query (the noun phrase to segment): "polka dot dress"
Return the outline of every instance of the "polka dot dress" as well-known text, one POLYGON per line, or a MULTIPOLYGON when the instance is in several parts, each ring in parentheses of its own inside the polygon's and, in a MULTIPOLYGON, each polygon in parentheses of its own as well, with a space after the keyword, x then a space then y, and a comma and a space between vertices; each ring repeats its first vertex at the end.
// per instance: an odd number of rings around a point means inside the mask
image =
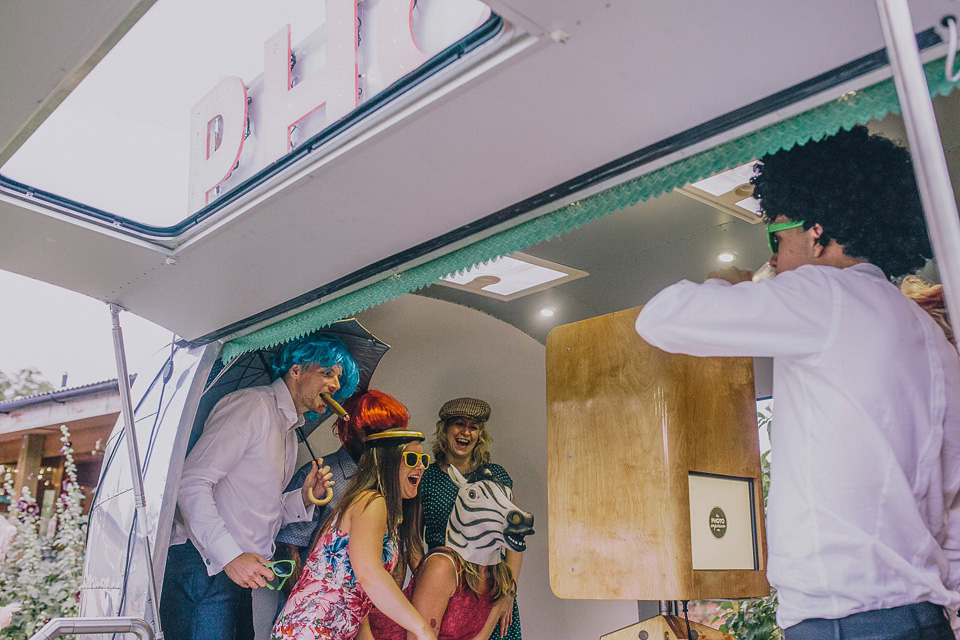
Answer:
MULTIPOLYGON (((424 539, 429 549, 444 545, 447 523, 455 503, 459 488, 437 463, 428 467, 421 479, 421 494, 425 532, 424 539)), ((521 640, 520 619, 518 607, 515 599, 512 622, 505 638, 509 640, 521 640)), ((500 482, 509 487, 513 487, 512 479, 502 466, 492 463, 486 466, 500 482)), ((465 475, 466 479, 472 482, 478 479, 477 470, 465 475)), ((491 640, 500 640, 499 624, 491 635, 491 640)))

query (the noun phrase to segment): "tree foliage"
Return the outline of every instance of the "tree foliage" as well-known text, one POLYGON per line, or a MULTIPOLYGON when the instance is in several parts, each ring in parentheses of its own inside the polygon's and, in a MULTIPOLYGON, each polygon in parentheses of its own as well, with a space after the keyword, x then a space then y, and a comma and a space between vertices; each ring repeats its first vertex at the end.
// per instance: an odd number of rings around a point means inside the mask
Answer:
POLYGON ((44 379, 38 369, 32 367, 28 367, 10 374, 0 371, 0 401, 7 401, 22 397, 26 397, 55 390, 54 386, 44 379))

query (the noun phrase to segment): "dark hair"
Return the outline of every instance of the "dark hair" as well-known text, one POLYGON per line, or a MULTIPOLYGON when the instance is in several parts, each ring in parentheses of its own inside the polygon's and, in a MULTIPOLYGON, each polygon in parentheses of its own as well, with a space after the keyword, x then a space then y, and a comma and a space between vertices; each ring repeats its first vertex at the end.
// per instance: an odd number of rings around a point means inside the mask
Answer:
POLYGON ((355 501, 365 500, 364 507, 379 496, 384 498, 387 511, 387 535, 397 542, 401 558, 405 563, 413 549, 422 550, 421 523, 421 502, 419 490, 415 498, 403 499, 399 478, 402 456, 407 443, 366 447, 357 464, 357 468, 343 496, 318 529, 311 548, 316 544, 320 536, 334 526, 338 526, 345 512, 355 501))
POLYGON ((856 126, 848 131, 842 129, 835 135, 761 157, 756 166, 756 173, 751 179, 764 219, 771 223, 780 215, 796 221, 804 221, 804 231, 819 223, 825 231, 819 240, 825 247, 831 239, 841 245, 846 256, 867 260, 882 269, 888 278, 897 278, 921 268, 932 255, 919 194, 908 151, 887 138, 871 135, 864 126, 856 126))
POLYGON ((345 344, 337 337, 328 333, 319 333, 306 336, 283 345, 274 355, 270 363, 271 379, 275 380, 284 376, 294 364, 304 367, 311 364, 323 367, 332 367, 339 364, 342 369, 340 388, 332 397, 339 402, 352 395, 359 381, 359 371, 355 360, 345 344))
POLYGON ((388 394, 373 389, 361 395, 353 397, 343 404, 349 415, 349 420, 338 419, 332 427, 333 433, 337 435, 344 447, 355 461, 361 457, 367 436, 391 429, 406 429, 409 422, 409 412, 403 404, 388 394))

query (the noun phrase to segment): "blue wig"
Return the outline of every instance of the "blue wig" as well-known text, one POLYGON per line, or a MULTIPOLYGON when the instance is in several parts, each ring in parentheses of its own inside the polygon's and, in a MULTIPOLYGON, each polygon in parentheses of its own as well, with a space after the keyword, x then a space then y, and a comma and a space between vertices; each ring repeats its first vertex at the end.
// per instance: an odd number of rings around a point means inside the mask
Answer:
POLYGON ((339 364, 343 370, 340 380, 341 387, 332 397, 340 403, 353 394, 359 381, 359 371, 356 362, 344 342, 332 334, 321 333, 307 336, 283 345, 274 355, 270 364, 272 380, 283 377, 295 363, 303 367, 312 364, 322 367, 330 367, 339 364))

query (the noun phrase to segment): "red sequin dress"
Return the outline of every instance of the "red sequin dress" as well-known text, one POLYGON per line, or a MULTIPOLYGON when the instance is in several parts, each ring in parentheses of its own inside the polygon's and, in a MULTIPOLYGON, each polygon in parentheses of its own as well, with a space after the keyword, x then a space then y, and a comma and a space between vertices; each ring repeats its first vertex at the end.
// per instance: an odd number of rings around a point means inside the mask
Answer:
MULTIPOLYGON (((426 557, 437 554, 441 554, 449 558, 454 563, 458 576, 457 589, 451 597, 440 625, 438 640, 468 640, 476 635, 483 627, 493 606, 492 602, 487 594, 479 595, 473 592, 464 580, 460 578, 460 559, 454 551, 445 547, 439 547, 430 551, 426 557)), ((376 640, 406 640, 406 632, 403 628, 374 607, 369 616, 371 630, 376 640)), ((418 575, 414 575, 404 590, 405 595, 412 600, 418 575)))

